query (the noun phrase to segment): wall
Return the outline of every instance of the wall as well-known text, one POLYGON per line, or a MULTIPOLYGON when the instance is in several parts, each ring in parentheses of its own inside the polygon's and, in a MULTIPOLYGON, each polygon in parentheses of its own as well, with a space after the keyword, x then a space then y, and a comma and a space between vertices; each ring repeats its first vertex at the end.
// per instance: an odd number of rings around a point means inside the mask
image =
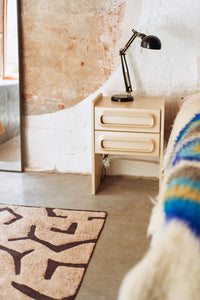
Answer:
POLYGON ((34 115, 53 112, 73 106, 83 100, 89 95, 96 90, 108 79, 118 63, 118 59, 119 39, 121 35, 121 31, 120 27, 124 16, 126 4, 124 0, 85 1, 75 0, 47 0, 30 0, 22 2, 22 11, 24 50, 24 88, 25 114, 34 115))
MULTIPOLYGON (((92 0, 86 10, 86 1, 69 1, 43 0, 27 0, 22 8, 23 48, 24 86, 24 97, 26 115, 23 119, 25 147, 25 170, 50 171, 84 173, 91 173, 91 100, 100 92, 108 96, 124 90, 118 54, 119 48, 124 45, 131 35, 131 27, 141 32, 158 35, 162 42, 162 51, 140 51, 139 41, 135 41, 127 55, 135 95, 158 95, 165 94, 167 99, 166 129, 169 133, 169 127, 175 115, 180 98, 189 94, 195 90, 196 78, 196 58, 199 54, 200 42, 198 37, 200 3, 196 0, 191 1, 153 0, 102 1, 92 0), (92 48, 92 52, 88 56, 87 45, 92 48), (55 19, 47 19, 54 12, 55 19), (79 43, 75 37, 79 37, 83 44, 79 43), (92 22, 86 21, 90 15, 92 22), (60 4, 63 9, 63 16, 60 10, 60 4), (83 23, 85 29, 80 33, 83 23), (86 66, 88 72, 82 72, 86 66), (50 43, 54 37, 56 41, 50 43), (68 27, 69 19, 71 23, 68 27), (65 6, 66 1, 69 5, 65 6), (85 38, 89 41, 88 45, 85 38)), ((110 173, 121 174, 138 174, 138 163, 125 161, 124 166, 117 170, 115 160, 110 173)), ((141 175, 153 176, 159 174, 154 162, 150 162, 148 166, 148 173, 145 165, 141 169, 141 175)))

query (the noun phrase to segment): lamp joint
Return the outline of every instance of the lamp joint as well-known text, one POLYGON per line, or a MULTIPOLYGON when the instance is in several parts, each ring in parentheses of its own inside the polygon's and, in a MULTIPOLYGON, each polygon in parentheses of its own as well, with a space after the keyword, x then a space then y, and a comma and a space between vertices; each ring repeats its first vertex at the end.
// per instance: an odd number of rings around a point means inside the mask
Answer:
POLYGON ((125 50, 123 48, 119 50, 119 54, 121 55, 125 55, 125 50))

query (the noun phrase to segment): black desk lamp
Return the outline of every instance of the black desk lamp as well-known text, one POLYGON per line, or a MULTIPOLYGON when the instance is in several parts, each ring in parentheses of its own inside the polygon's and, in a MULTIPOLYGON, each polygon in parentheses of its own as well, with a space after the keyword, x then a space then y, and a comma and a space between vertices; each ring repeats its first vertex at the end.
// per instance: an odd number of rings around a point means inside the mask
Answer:
POLYGON ((147 35, 138 32, 133 29, 132 30, 133 34, 127 43, 124 47, 125 48, 120 49, 119 53, 121 58, 122 69, 125 85, 126 90, 126 94, 122 94, 114 95, 111 98, 112 101, 122 102, 126 102, 133 101, 133 96, 131 95, 132 89, 128 67, 127 62, 125 57, 127 49, 128 49, 136 37, 140 37, 142 39, 141 43, 141 47, 149 49, 154 49, 158 50, 161 49, 161 41, 155 36, 151 35, 147 35))

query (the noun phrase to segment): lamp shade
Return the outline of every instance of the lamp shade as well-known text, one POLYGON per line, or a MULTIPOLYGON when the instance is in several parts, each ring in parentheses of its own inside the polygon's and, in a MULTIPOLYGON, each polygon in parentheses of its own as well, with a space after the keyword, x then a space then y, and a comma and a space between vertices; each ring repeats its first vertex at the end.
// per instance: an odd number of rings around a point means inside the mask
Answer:
POLYGON ((145 48, 158 50, 161 49, 161 41, 156 36, 150 35, 146 35, 143 39, 142 37, 141 46, 141 47, 145 48))

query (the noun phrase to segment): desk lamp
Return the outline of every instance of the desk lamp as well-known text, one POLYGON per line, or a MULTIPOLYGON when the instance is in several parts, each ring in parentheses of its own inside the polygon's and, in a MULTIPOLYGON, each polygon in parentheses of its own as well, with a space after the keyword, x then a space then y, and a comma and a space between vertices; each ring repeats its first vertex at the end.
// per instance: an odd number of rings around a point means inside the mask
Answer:
POLYGON ((133 101, 133 96, 131 95, 132 89, 129 72, 127 63, 125 55, 127 50, 130 46, 136 37, 140 37, 142 41, 141 42, 141 47, 149 49, 153 49, 157 50, 161 49, 161 41, 155 36, 151 35, 147 35, 138 32, 133 29, 132 30, 133 34, 129 40, 124 47, 125 48, 120 49, 119 54, 121 58, 122 69, 124 80, 126 90, 126 94, 122 94, 114 95, 111 98, 112 101, 122 102, 126 102, 133 101))

